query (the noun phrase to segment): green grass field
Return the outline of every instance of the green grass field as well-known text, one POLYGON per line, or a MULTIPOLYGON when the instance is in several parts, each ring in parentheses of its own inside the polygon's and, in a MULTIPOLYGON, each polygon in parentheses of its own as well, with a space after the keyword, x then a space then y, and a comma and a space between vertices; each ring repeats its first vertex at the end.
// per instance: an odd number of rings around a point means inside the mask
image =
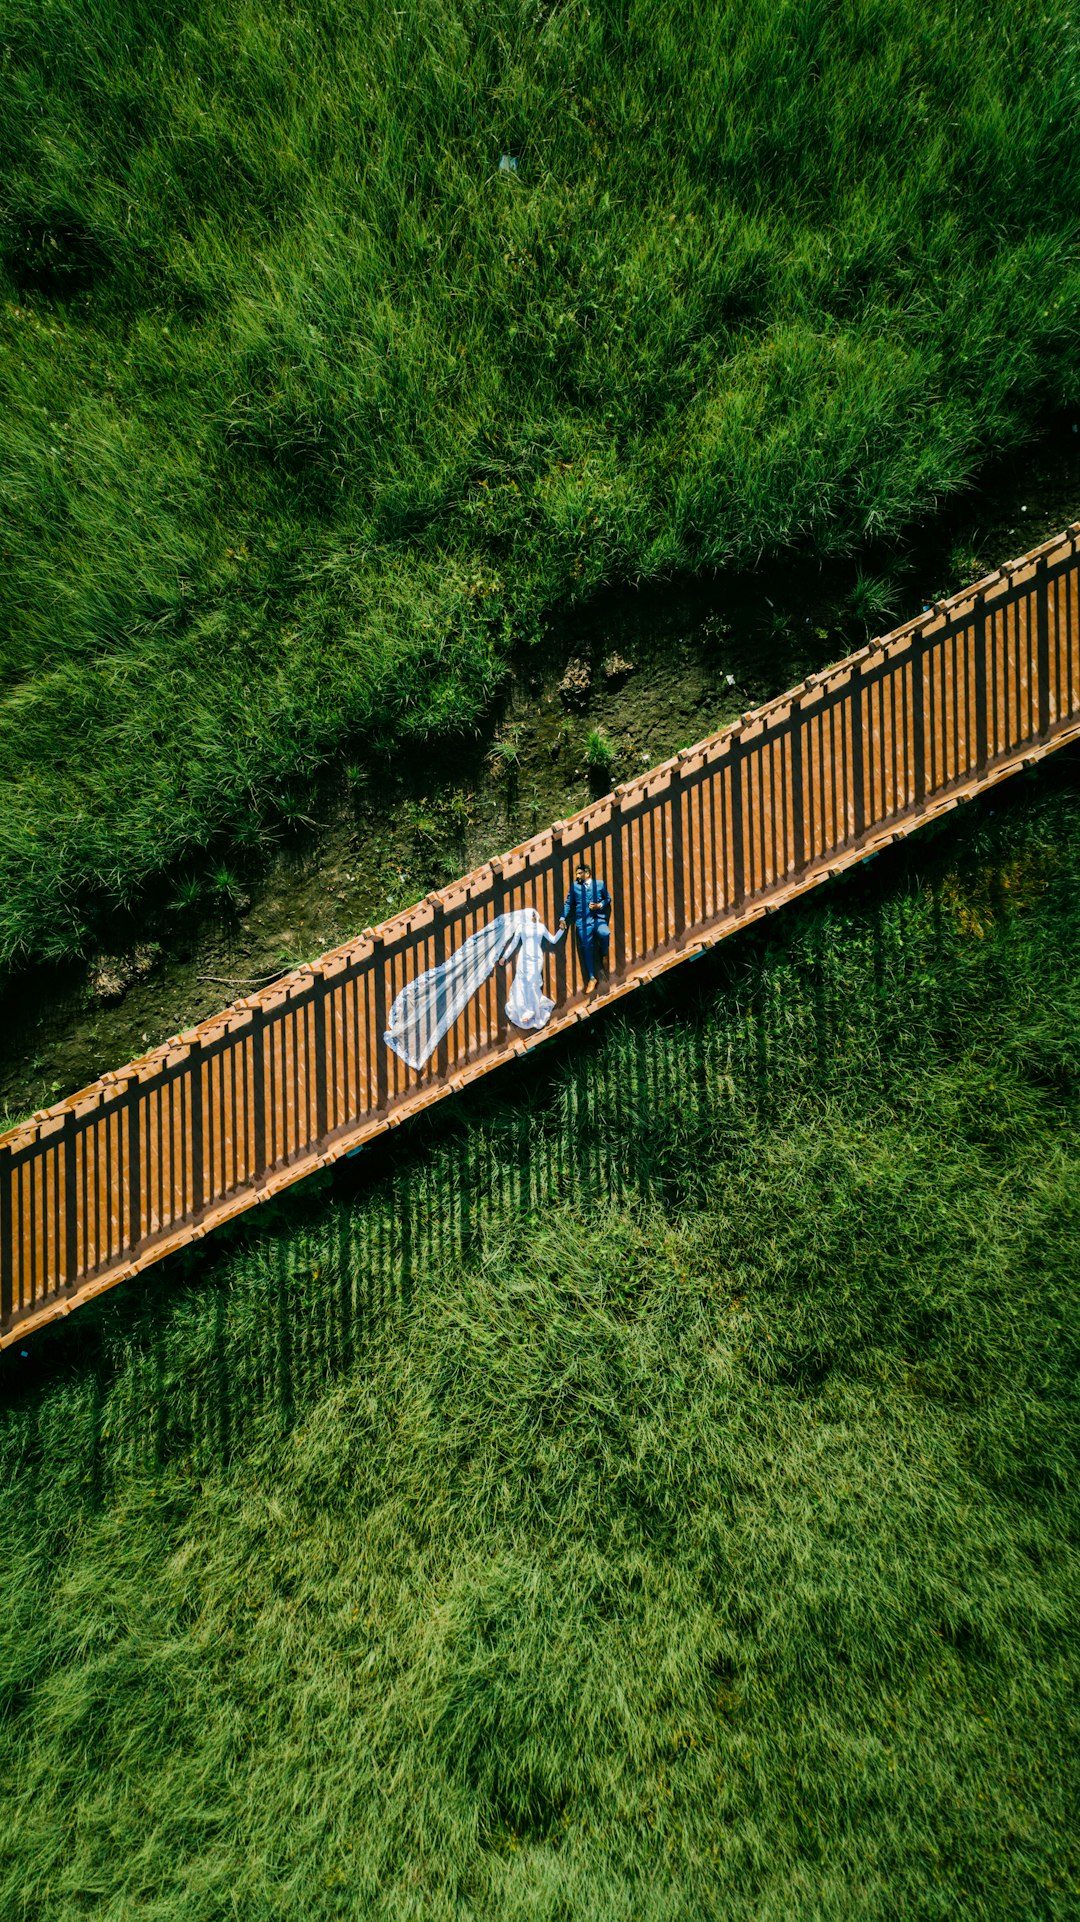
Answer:
POLYGON ((1066 1922, 1080 1911, 1077 1835, 1077 1270, 1080 1253, 1080 763, 1073 753, 770 924, 770 939, 740 939, 603 1021, 351 1165, 350 1185, 316 1185, 4 1359, 0 1451, 4 1512, 0 1641, 0 1913, 16 1922, 491 1918, 489 1922, 939 1922, 1066 1922))
POLYGON ((252 846, 275 815, 295 813, 311 773, 350 737, 366 752, 418 753, 431 735, 475 726, 509 658, 548 614, 610 582, 749 563, 788 547, 835 554, 912 522, 996 452, 1021 445, 1045 410, 1077 399, 1078 50, 1074 22, 1057 0, 954 0, 723 0, 720 4, 427 0, 399 9, 322 0, 302 9, 253 0, 8 0, 0 30, 0 966, 80 948, 96 904, 132 902, 149 879, 214 836, 252 846))

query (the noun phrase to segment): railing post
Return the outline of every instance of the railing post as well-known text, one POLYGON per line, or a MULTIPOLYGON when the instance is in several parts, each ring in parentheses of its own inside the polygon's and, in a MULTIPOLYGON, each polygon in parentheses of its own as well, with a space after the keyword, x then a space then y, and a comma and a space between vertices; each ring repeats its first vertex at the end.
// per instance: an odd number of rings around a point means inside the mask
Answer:
POLYGON ((742 722, 740 721, 733 734, 730 756, 731 776, 732 854, 732 905, 736 908, 743 906, 745 898, 744 853, 744 798, 742 722))
POLYGON ((256 999, 252 1011, 251 1029, 251 1090, 254 1130, 249 1172, 251 1181, 256 1185, 264 1178, 267 1168, 265 1088, 265 1057, 264 1053, 266 1018, 261 1002, 256 999))
POLYGON ((924 633, 920 627, 912 637, 911 654, 911 709, 910 713, 912 756, 912 804, 919 805, 925 797, 926 785, 924 671, 925 649, 924 633))
POLYGON ((126 1182, 127 1192, 127 1244, 129 1253, 133 1253, 141 1238, 142 1216, 142 1178, 141 1105, 138 1079, 134 1078, 129 1082, 122 1098, 127 1126, 126 1182))
POLYGON ((1047 561, 1044 554, 1036 564, 1036 626, 1037 630, 1038 736, 1040 740, 1045 739, 1051 724, 1048 579, 1047 561))
MULTIPOLYGON (((498 916, 504 912, 506 888, 501 857, 495 856, 489 863, 492 875, 492 897, 494 916, 498 916)), ((508 1032, 508 1025, 505 1009, 505 997, 498 989, 502 987, 499 981, 495 996, 496 1024, 496 1041, 499 1046, 505 1045, 508 1032)))
POLYGON ((685 788, 683 762, 684 756, 680 752, 672 769, 669 792, 669 805, 671 817, 670 843, 672 878, 672 940, 677 943, 681 940, 687 926, 685 876, 685 840, 683 810, 685 788))
POLYGON ((191 1188, 190 1207, 192 1216, 197 1218, 203 1207, 205 1192, 204 1167, 204 1124, 202 1090, 202 1049, 198 1037, 193 1034, 184 1037, 188 1050, 186 1081, 188 1090, 188 1123, 191 1147, 191 1188))
POLYGON ((78 1276, 78 1206, 77 1183, 77 1124, 75 1114, 69 1109, 65 1115, 63 1127, 63 1154, 65 1199, 64 1214, 64 1246, 63 1269, 66 1286, 73 1286, 78 1276))
MULTIPOLYGON (((426 897, 427 903, 432 908, 432 928, 434 943, 434 957, 436 967, 441 966, 446 961, 446 932, 444 903, 437 892, 432 892, 426 897)), ((443 1035, 438 1044, 436 1059, 436 1066, 439 1077, 443 1077, 447 1073, 449 1062, 449 1035, 443 1035)))
POLYGON ((987 615, 985 594, 979 593, 972 610, 974 634, 974 690, 976 739, 975 770, 980 773, 986 766, 988 754, 987 655, 988 640, 987 631, 987 615))
POLYGON ((386 964, 386 951, 383 937, 377 929, 368 929, 365 936, 373 942, 371 960, 375 1023, 374 1039, 376 1062, 376 1112, 380 1113, 387 1107, 389 1096, 387 1049, 384 1037, 388 1017, 385 974, 386 964))
MULTIPOLYGON (((856 661, 852 666, 849 684, 848 712, 851 731, 852 811, 852 838, 857 843, 864 833, 866 825, 865 783, 866 758, 865 751, 866 734, 863 715, 865 688, 860 662, 856 661)), ((869 700, 865 704, 869 715, 869 700)))
MULTIPOLYGON (((623 881, 624 873, 623 844, 624 825, 623 808, 626 791, 625 784, 620 784, 613 790, 610 821, 610 875, 608 881, 612 902, 608 964, 609 981, 616 979, 626 963, 626 916, 623 881)), ((567 942, 574 938, 572 927, 568 931, 567 942)))
POLYGON ((0 1150, 0 1325, 6 1328, 13 1314, 14 1276, 14 1257, 12 1211, 12 1189, 15 1169, 13 1153, 9 1150, 0 1150))
POLYGON ((803 765, 804 727, 801 692, 792 701, 789 719, 789 730, 791 749, 789 765, 792 791, 792 843, 789 873, 794 875, 802 871, 806 864, 804 808, 804 769, 803 765))
MULTIPOLYGON (((552 869, 554 884, 556 913, 561 911, 566 892, 565 860, 562 852, 566 823, 562 818, 553 823, 551 831, 552 841, 552 869)), ((568 926, 565 937, 556 950, 556 996, 560 1003, 566 998, 568 974, 571 966, 568 956, 573 938, 573 928, 568 926)))

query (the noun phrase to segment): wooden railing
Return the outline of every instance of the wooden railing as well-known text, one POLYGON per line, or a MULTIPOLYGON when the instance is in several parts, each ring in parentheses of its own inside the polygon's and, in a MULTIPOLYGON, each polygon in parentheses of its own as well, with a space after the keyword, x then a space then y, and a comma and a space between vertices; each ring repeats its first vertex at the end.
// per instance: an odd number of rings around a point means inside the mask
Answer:
POLYGON ((1080 527, 1072 529, 865 649, 374 930, 236 1004, 0 1138, 0 1346, 31 1331, 489 1070, 1043 754, 1080 734, 1080 527), (615 898, 609 978, 599 996, 586 997, 573 942, 566 941, 547 961, 556 1011, 547 1029, 528 1038, 507 1025, 502 968, 480 989, 421 1073, 407 1068, 382 1042, 389 1010, 402 984, 440 961, 497 912, 532 904, 553 927, 576 859, 586 853, 615 898))

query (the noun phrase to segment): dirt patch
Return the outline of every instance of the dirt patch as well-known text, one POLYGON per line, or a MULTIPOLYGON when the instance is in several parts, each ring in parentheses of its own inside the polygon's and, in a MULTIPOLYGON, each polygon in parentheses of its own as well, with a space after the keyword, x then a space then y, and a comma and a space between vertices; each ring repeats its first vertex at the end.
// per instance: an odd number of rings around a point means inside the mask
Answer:
POLYGON ((157 942, 140 943, 128 953, 121 955, 100 954, 90 962, 87 977, 87 999, 94 1003, 107 1004, 121 1000, 131 986, 151 974, 162 954, 161 944, 157 942))

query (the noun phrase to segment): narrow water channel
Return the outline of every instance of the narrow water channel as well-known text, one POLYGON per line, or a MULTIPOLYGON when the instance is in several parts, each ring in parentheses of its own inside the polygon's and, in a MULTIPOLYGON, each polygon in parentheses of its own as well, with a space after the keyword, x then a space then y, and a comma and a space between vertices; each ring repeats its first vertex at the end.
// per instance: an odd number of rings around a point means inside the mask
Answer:
POLYGON ((0 1127, 48 1105, 297 963, 310 959, 607 790, 704 735, 1080 517, 1080 434, 1070 419, 1055 423, 1028 453, 988 470, 964 498, 897 541, 840 564, 800 559, 754 572, 611 593, 553 626, 542 643, 516 661, 503 696, 478 737, 385 762, 358 748, 313 795, 310 816, 253 859, 216 849, 199 871, 178 877, 136 917, 101 926, 101 949, 83 964, 33 969, 0 990, 0 1127))

